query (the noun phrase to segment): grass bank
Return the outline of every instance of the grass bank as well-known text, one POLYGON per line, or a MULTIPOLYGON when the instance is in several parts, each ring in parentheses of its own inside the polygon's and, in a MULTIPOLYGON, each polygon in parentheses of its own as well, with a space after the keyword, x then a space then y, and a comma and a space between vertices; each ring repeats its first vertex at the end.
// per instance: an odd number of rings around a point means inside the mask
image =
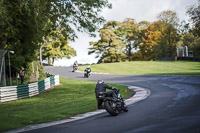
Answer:
MULTIPOLYGON (((99 72, 117 74, 122 74, 141 75, 200 75, 200 62, 196 62, 180 61, 137 61, 132 61, 134 62, 129 62, 111 63, 105 63, 93 65, 92 64, 91 68, 93 72, 99 72)), ((83 66, 78 69, 82 71, 87 67, 87 66, 83 66)))
MULTIPOLYGON (((23 127, 31 124, 35 124, 53 121, 62 119, 79 114, 91 111, 97 110, 97 105, 95 96, 94 91, 95 85, 96 87, 96 82, 84 81, 68 79, 61 78, 61 85, 56 87, 41 94, 37 96, 27 99, 18 100, 0 104, 0 132, 11 130, 17 128, 23 127)), ((120 89, 123 97, 126 98, 131 96, 131 91, 127 90, 126 86, 110 84, 108 85, 114 86, 120 89), (124 92, 126 88, 127 92, 124 92)))

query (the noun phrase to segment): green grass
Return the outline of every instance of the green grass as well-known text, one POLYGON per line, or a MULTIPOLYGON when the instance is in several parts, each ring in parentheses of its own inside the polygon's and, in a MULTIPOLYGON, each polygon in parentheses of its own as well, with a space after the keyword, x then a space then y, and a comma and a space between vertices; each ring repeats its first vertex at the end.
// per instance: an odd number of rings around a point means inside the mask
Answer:
MULTIPOLYGON (((96 99, 94 92, 95 87, 97 82, 84 81, 68 79, 61 78, 61 84, 63 85, 58 86, 39 95, 28 99, 23 99, 0 104, 0 132, 22 127, 32 124, 35 124, 47 122, 63 119, 72 116, 90 111, 97 110, 97 106, 96 99)), ((130 97, 132 92, 129 90, 125 93, 126 86, 109 84, 118 88, 121 90, 121 93, 124 98, 130 97)))
MULTIPOLYGON (((111 63, 105 63, 93 65, 91 67, 92 71, 95 72, 109 73, 116 74, 123 74, 142 75, 200 75, 200 62, 194 62, 180 61, 174 62, 176 61, 134 61, 132 62, 111 63)), ((87 66, 83 66, 78 69, 82 71, 87 67, 87 66)))

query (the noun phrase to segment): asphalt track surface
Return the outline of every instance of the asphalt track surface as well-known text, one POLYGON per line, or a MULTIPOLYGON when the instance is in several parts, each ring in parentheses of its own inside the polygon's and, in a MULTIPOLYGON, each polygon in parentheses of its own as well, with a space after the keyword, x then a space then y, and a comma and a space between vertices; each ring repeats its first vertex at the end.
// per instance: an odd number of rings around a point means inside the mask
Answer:
POLYGON ((149 89, 151 91, 151 95, 146 99, 134 104, 130 105, 127 113, 124 112, 115 117, 110 116, 107 112, 94 116, 80 120, 76 121, 52 126, 29 131, 26 132, 33 133, 40 133, 38 132, 47 133, 200 133, 200 76, 161 76, 127 75, 98 74, 93 74, 88 78, 83 78, 83 73, 71 72, 72 68, 62 67, 48 67, 44 70, 54 74, 58 74, 62 77, 83 80, 98 81, 96 80, 103 79, 106 83, 111 83, 129 85, 141 87, 149 89))

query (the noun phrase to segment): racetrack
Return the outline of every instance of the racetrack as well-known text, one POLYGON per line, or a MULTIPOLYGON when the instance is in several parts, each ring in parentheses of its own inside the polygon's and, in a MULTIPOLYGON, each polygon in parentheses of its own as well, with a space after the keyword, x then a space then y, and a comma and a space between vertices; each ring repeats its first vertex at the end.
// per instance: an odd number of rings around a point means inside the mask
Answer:
POLYGON ((39 132, 46 133, 144 133, 158 133, 170 133, 174 132, 181 133, 200 133, 200 76, 159 76, 127 75, 98 74, 92 74, 88 79, 83 77, 83 73, 71 73, 72 68, 62 67, 48 67, 44 70, 53 74, 58 74, 62 77, 83 80, 87 80, 96 81, 102 79, 107 83, 111 83, 128 85, 137 86, 149 89, 151 91, 151 95, 146 99, 144 100, 129 106, 129 112, 125 113, 121 113, 115 117, 110 116, 108 113, 104 113, 84 119, 77 121, 56 125, 49 127, 41 128, 26 132, 33 133, 39 132))

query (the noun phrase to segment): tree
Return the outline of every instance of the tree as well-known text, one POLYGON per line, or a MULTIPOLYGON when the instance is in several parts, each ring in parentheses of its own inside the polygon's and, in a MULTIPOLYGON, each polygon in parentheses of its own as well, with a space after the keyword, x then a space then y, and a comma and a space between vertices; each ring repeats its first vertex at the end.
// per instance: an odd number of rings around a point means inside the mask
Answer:
POLYGON ((200 57, 200 51, 199 53, 200 49, 200 37, 193 35, 193 33, 191 32, 186 33, 184 34, 182 40, 181 38, 182 45, 181 43, 182 48, 183 46, 187 46, 189 51, 193 51, 193 56, 196 57, 200 57))
POLYGON ((111 8, 111 4, 108 3, 108 0, 73 0, 28 0, 19 0, 21 1, 13 0, 4 0, 0 2, 0 41, 1 43, 0 48, 5 48, 9 50, 14 50, 16 58, 12 58, 19 66, 15 67, 19 67, 37 59, 37 55, 35 54, 39 50, 40 46, 43 42, 43 38, 45 38, 51 31, 56 29, 63 30, 67 33, 67 37, 71 40, 73 40, 77 37, 75 31, 76 30, 80 31, 84 31, 94 36, 94 31, 97 29, 98 25, 104 22, 104 18, 100 14, 103 8, 111 8))
POLYGON ((151 23, 145 31, 145 33, 142 38, 142 43, 140 45, 140 51, 142 55, 142 60, 152 60, 153 58, 153 61, 156 57, 155 56, 155 48, 158 44, 158 40, 160 39, 162 34, 161 31, 155 26, 159 24, 159 22, 154 22, 152 23, 151 23))
POLYGON ((177 26, 179 21, 179 17, 178 19, 177 14, 175 11, 167 10, 162 12, 161 12, 157 17, 159 21, 166 22, 164 23, 170 24, 174 26, 177 26))
POLYGON ((122 40, 121 41, 119 37, 116 33, 116 29, 119 27, 120 23, 121 22, 114 21, 110 21, 104 25, 104 27, 99 30, 100 36, 100 40, 97 42, 90 42, 90 46, 92 47, 88 49, 90 50, 88 53, 89 55, 94 53, 97 55, 96 58, 100 58, 98 62, 117 62, 122 61, 125 57, 125 45, 122 40))
POLYGON ((158 46, 158 50, 159 48, 162 52, 161 56, 158 57, 161 58, 162 58, 175 56, 176 50, 176 43, 179 39, 177 27, 178 27, 178 22, 179 20, 177 16, 177 13, 174 11, 167 10, 160 13, 157 18, 158 18, 158 22, 159 21, 162 23, 160 28, 162 32, 162 37, 158 46), (165 52, 165 56, 164 54, 165 52))
MULTIPOLYGON (((99 30, 101 39, 97 42, 90 42, 91 48, 89 48, 89 54, 95 53, 97 56, 97 58, 101 57, 100 58, 99 62, 115 62, 128 60, 131 61, 139 57, 134 56, 134 51, 135 53, 138 49, 138 48, 142 42, 142 36, 145 35, 144 29, 145 31, 149 24, 150 23, 146 21, 142 21, 138 23, 136 23, 134 19, 128 18, 122 22, 114 21, 110 21, 105 24, 102 29, 99 30)), ((137 54, 140 55, 142 54, 137 54)))
POLYGON ((129 61, 134 60, 133 55, 138 49, 138 48, 142 41, 142 37, 144 34, 144 30, 148 27, 149 23, 150 22, 144 21, 137 23, 134 19, 128 18, 122 22, 116 30, 116 33, 120 38, 126 45, 126 54, 127 58, 129 61))
POLYGON ((69 43, 70 39, 65 36, 67 34, 63 32, 65 31, 58 30, 54 30, 56 31, 51 31, 49 35, 47 36, 45 40, 46 40, 44 45, 43 46, 43 55, 44 59, 47 58, 48 60, 48 64, 52 64, 52 65, 54 64, 54 60, 57 59, 64 57, 68 58, 69 59, 74 56, 76 56, 76 52, 70 45, 69 47, 69 43), (52 63, 51 61, 52 58, 52 63))
POLYGON ((192 6, 188 9, 187 13, 189 16, 191 20, 194 25, 193 33, 198 36, 200 37, 200 14, 199 16, 200 12, 200 0, 198 0, 198 5, 194 5, 192 6))
POLYGON ((139 40, 136 39, 138 34, 138 29, 137 24, 134 19, 128 18, 126 19, 125 19, 117 30, 117 33, 119 37, 120 35, 120 39, 123 40, 123 41, 126 45, 126 53, 128 57, 128 60, 131 61, 131 57, 133 52, 134 47, 136 50, 138 43, 137 41, 139 40))

